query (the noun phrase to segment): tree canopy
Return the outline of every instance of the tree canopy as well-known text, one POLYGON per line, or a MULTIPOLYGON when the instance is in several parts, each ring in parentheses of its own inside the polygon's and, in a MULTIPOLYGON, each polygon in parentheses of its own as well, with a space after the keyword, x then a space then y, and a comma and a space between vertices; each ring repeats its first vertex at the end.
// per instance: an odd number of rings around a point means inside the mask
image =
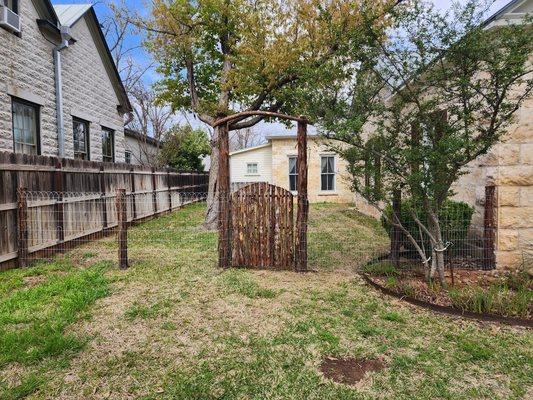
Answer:
POLYGON ((162 164, 167 165, 178 170, 185 171, 199 171, 203 170, 202 158, 210 153, 210 144, 206 132, 201 129, 194 129, 187 125, 182 126, 174 126, 166 136, 161 148, 160 157, 162 164))

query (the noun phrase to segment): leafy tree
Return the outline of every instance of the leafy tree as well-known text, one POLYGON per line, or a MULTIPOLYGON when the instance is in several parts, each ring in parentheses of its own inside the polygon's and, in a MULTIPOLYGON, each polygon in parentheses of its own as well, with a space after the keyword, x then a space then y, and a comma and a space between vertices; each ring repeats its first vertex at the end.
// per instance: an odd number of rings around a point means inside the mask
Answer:
MULTIPOLYGON (((147 45, 161 66, 159 71, 164 77, 159 84, 160 97, 175 109, 192 112, 203 122, 213 127, 218 119, 240 111, 273 111, 294 114, 298 113, 298 97, 300 88, 327 81, 346 73, 344 66, 358 61, 359 49, 363 49, 366 38, 360 27, 364 15, 373 20, 373 32, 380 37, 389 20, 385 16, 389 7, 399 0, 194 0, 153 0, 152 18, 130 17, 134 24, 149 32, 147 45)), ((216 128, 213 136, 211 155, 211 169, 206 226, 216 227, 217 209, 215 200, 217 193, 218 156, 217 145, 220 134, 227 135, 225 128, 216 128)), ((251 127, 265 118, 261 116, 238 119, 228 127, 229 131, 251 127)))
POLYGON ((192 129, 189 125, 173 127, 167 135, 162 145, 160 155, 161 163, 182 171, 198 171, 203 170, 202 158, 210 153, 210 144, 206 132, 201 129, 192 129))
POLYGON ((354 145, 346 150, 337 150, 349 161, 355 189, 378 207, 391 202, 392 193, 397 189, 412 200, 412 215, 423 235, 427 236, 432 244, 429 254, 393 214, 390 223, 399 227, 417 249, 426 268, 428 280, 437 275, 444 286, 444 241, 438 212, 453 193, 452 186, 465 171, 464 167, 479 156, 485 154, 502 139, 513 119, 513 115, 533 89, 531 57, 533 49, 533 34, 530 17, 519 23, 488 29, 481 23, 486 10, 479 1, 470 0, 462 5, 456 3, 448 13, 438 13, 425 1, 412 1, 409 7, 397 8, 389 42, 383 43, 368 24, 366 34, 377 40, 351 79, 322 89, 316 96, 310 108, 324 130, 334 133, 329 135, 354 145), (427 216, 427 220, 419 219, 422 214, 427 216))

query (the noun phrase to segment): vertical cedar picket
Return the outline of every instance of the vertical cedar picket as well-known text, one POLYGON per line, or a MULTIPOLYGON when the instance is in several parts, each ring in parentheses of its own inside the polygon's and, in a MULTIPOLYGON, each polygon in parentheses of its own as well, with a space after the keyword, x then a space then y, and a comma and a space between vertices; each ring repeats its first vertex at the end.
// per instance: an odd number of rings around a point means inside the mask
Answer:
POLYGON ((134 166, 130 167, 130 177, 131 193, 132 213, 132 218, 133 222, 137 217, 136 204, 136 198, 135 191, 136 193, 135 184, 135 177, 134 166))
POLYGON ((151 170, 152 193, 153 205, 153 209, 154 215, 157 214, 157 209, 158 211, 157 204, 157 190, 156 183, 155 168, 152 167, 151 170))
POLYGON ((108 224, 107 221, 107 203, 106 194, 107 196, 106 190, 105 179, 104 166, 102 165, 100 166, 99 181, 99 187, 102 198, 102 211, 103 225, 103 229, 107 228, 108 224))
POLYGON ((172 192, 170 175, 170 171, 167 167, 166 176, 167 180, 168 198, 169 207, 168 209, 170 213, 172 210, 172 192))
POLYGON ((28 215, 27 192, 27 188, 17 188, 17 227, 18 247, 17 251, 18 259, 18 267, 26 267, 28 259, 28 215))
POLYGON ((496 223, 495 219, 496 197, 496 186, 486 186, 485 191, 484 225, 484 253, 483 257, 485 261, 482 269, 490 270, 496 268, 495 249, 496 223))
POLYGON ((303 272, 307 270, 307 231, 308 209, 307 178, 307 123, 302 121, 298 121, 297 134, 298 157, 297 159, 298 179, 297 177, 298 203, 296 227, 297 229, 295 267, 297 271, 303 272))
POLYGON ((63 192, 63 178, 62 163, 60 159, 58 159, 55 168, 56 168, 53 179, 52 184, 52 190, 57 194, 56 201, 55 212, 57 217, 56 224, 56 232, 58 242, 63 242, 65 237, 64 228, 64 215, 63 192))
POLYGON ((119 269, 128 269, 127 242, 127 218, 126 193, 125 189, 116 189, 116 203, 117 221, 117 225, 118 255, 119 269))
POLYGON ((222 124, 216 128, 218 132, 219 160, 218 181, 219 188, 218 191, 219 213, 219 237, 218 241, 219 259, 219 268, 227 268, 232 265, 231 254, 231 235, 230 192, 229 159, 229 149, 228 124, 222 124))
MULTIPOLYGON (((399 258, 401 238, 401 231, 399 227, 393 225, 391 228, 391 242, 390 255, 391 261, 396 268, 399 268, 399 258)), ((401 206, 401 190, 395 190, 393 194, 393 199, 392 204, 393 212, 400 220, 401 206)))

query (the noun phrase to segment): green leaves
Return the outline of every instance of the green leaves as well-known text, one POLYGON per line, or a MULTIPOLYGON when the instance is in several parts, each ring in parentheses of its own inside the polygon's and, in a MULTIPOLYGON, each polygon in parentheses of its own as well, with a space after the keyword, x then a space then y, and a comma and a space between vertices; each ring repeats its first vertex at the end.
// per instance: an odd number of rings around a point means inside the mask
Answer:
POLYGON ((190 171, 198 171, 203 170, 202 157, 210 154, 210 144, 206 132, 200 129, 192 129, 189 125, 183 126, 175 126, 170 132, 165 139, 162 146, 160 156, 163 163, 179 170, 190 171))

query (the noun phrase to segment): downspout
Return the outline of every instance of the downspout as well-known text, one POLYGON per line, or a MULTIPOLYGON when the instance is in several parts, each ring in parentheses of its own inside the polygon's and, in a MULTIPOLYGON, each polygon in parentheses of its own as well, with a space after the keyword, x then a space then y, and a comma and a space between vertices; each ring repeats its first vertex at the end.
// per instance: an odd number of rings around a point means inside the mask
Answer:
POLYGON ((58 143, 58 156, 62 159, 65 155, 65 137, 64 130, 63 107, 62 82, 61 51, 69 46, 70 34, 70 28, 67 26, 61 26, 60 29, 61 39, 61 43, 53 49, 53 54, 55 74, 56 104, 57 131, 58 143))

